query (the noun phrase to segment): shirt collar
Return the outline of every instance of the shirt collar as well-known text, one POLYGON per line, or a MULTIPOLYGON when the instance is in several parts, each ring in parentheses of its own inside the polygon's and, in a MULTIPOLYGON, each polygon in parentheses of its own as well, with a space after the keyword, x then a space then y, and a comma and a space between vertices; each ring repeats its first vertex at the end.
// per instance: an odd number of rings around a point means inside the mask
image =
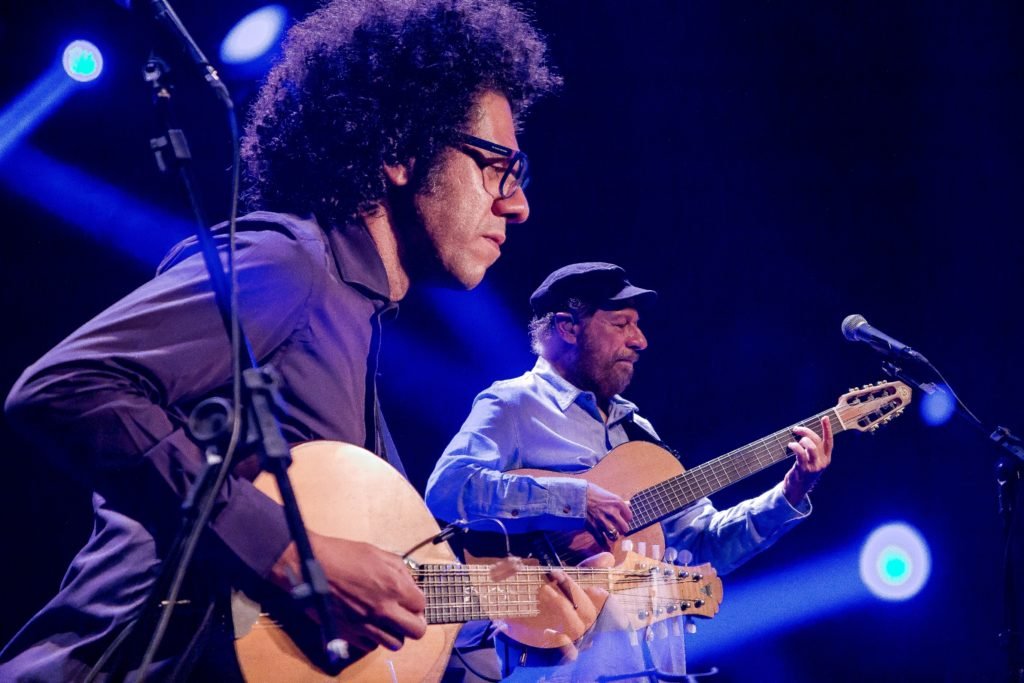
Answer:
MULTIPOLYGON (((547 360, 539 356, 532 372, 540 378, 543 382, 542 386, 546 386, 548 395, 559 407, 563 413, 585 393, 593 397, 592 393, 581 390, 559 374, 547 360)), ((637 411, 637 406, 619 395, 615 395, 610 399, 608 419, 608 424, 610 425, 620 421, 637 411)))
POLYGON ((344 281, 365 291, 375 297, 390 302, 390 285, 384 265, 376 246, 366 227, 359 222, 354 222, 324 228, 329 247, 340 276, 344 281))

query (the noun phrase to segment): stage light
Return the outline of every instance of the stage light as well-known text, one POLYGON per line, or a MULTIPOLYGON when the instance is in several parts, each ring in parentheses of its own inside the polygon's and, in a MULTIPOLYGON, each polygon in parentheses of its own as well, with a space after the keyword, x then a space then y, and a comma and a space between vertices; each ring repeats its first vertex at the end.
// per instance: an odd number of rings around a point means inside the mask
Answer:
POLYGON ((925 394, 920 403, 920 412, 923 420, 930 426, 939 426, 945 424, 952 416, 955 411, 955 401, 951 393, 942 385, 938 385, 937 390, 929 394, 925 394))
POLYGON ((77 84, 68 78, 60 66, 54 64, 31 85, 0 111, 0 162, 27 137, 61 105, 72 92, 78 88, 77 84))
POLYGON ((917 594, 927 582, 930 572, 930 555, 927 544, 921 535, 911 526, 901 523, 892 523, 880 527, 870 534, 860 553, 860 575, 863 582, 874 595, 884 600, 897 601, 907 600, 917 594))
POLYGON ((62 63, 65 73, 72 79, 79 82, 90 82, 99 77, 103 68, 103 57, 99 49, 89 41, 81 40, 75 40, 68 45, 63 52, 62 63))
POLYGON ((220 56, 223 63, 236 65, 251 62, 261 57, 271 50, 279 41, 288 17, 287 9, 280 5, 268 5, 249 14, 240 20, 228 33, 221 45, 220 56))
POLYGON ((746 643, 770 634, 780 634, 848 610, 873 602, 872 596, 859 579, 857 569, 858 547, 849 546, 819 555, 772 575, 745 581, 726 580, 725 604, 729 609, 727 617, 697 621, 697 635, 688 641, 687 650, 699 661, 710 663, 730 652, 741 650, 746 643))
POLYGON ((130 256, 149 272, 159 263, 170 246, 193 233, 194 227, 190 221, 150 204, 99 178, 37 150, 31 144, 23 143, 9 151, 6 158, 0 160, 0 184, 6 192, 15 194, 36 204, 41 209, 61 219, 70 227, 79 229, 97 241, 130 256))

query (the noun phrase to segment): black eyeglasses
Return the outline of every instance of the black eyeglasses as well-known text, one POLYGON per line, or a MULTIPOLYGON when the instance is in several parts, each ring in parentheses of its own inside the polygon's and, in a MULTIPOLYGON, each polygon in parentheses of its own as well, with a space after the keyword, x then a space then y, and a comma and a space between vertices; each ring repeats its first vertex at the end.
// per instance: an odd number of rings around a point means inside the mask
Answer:
POLYGON ((512 149, 487 140, 460 132, 459 137, 460 141, 468 145, 494 153, 502 155, 506 161, 503 171, 499 176, 497 162, 488 163, 487 160, 471 155, 481 167, 485 187, 492 195, 497 194, 501 199, 506 199, 512 196, 520 189, 525 189, 528 185, 530 180, 528 158, 524 152, 512 149))

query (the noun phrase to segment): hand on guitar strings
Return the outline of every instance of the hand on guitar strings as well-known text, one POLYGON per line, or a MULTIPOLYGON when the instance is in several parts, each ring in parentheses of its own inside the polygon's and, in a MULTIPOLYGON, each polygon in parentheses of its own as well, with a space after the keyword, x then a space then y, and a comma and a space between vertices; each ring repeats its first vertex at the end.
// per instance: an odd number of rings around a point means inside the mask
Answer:
MULTIPOLYGON (((391 650, 398 650, 407 638, 420 639, 426 631, 425 598, 400 557, 370 544, 325 536, 310 531, 309 536, 315 555, 322 567, 331 591, 329 605, 336 620, 340 637, 352 646, 368 652, 381 645, 391 650)), ((283 589, 291 590, 291 577, 299 574, 298 554, 292 543, 271 570, 271 580, 283 589)))
MULTIPOLYGON (((608 592, 599 586, 582 587, 559 569, 552 569, 547 575, 545 583, 540 586, 537 593, 538 615, 500 622, 497 626, 515 640, 546 648, 559 648, 566 659, 575 660, 577 655, 576 644, 594 624, 608 597, 608 592)), ((580 567, 606 568, 614 566, 614 557, 609 553, 599 553, 582 562, 580 567)))
POLYGON ((833 434, 829 418, 824 416, 821 420, 821 436, 811 429, 799 425, 793 429, 794 435, 799 437, 798 441, 788 443, 787 448, 795 454, 796 462, 786 474, 783 485, 784 496, 795 507, 809 493, 831 461, 833 446, 833 434))
POLYGON ((586 525, 602 547, 609 549, 612 542, 628 532, 632 514, 628 503, 615 494, 591 482, 588 482, 586 497, 586 525))

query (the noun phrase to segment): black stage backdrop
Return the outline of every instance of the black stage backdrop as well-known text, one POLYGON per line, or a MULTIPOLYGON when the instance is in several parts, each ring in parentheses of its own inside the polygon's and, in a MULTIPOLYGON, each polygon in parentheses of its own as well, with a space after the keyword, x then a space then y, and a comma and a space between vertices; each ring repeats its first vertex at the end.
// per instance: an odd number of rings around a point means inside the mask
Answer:
MULTIPOLYGON (((544 2, 530 5, 567 83, 562 95, 535 108, 519 141, 534 165, 530 222, 511 227, 503 257, 475 293, 415 291, 404 304, 396 328, 385 337, 384 406, 412 479, 421 490, 434 462, 483 386, 529 368, 527 296, 548 271, 571 261, 610 260, 625 266, 637 283, 660 290, 659 309, 643 322, 650 341, 627 395, 696 464, 830 406, 847 387, 881 379, 879 359, 865 346, 846 343, 838 331, 843 316, 854 312, 927 354, 981 419, 1023 431, 1020 350, 1024 244, 1021 227, 1024 100, 1024 19, 1019 2, 797 2, 544 2)), ((760 584, 858 544, 878 524, 898 518, 916 526, 931 543, 933 577, 920 596, 906 603, 868 602, 829 611, 827 590, 780 587, 762 598, 810 615, 786 624, 763 619, 740 647, 703 653, 699 631, 690 648, 695 671, 719 666, 718 680, 994 680, 1001 664, 1000 534, 992 469, 996 452, 962 424, 928 427, 915 408, 874 437, 845 435, 838 440, 834 465, 815 492, 814 516, 769 552, 726 578, 726 600, 715 624, 759 612, 759 603, 729 604, 730 586, 760 584)), ((147 147, 152 117, 139 72, 148 44, 126 13, 99 0, 74 6, 52 2, 22 3, 1 10, 0 31, 9 61, 0 83, 0 103, 7 106, 48 68, 67 39, 84 36, 104 45, 108 69, 100 83, 73 95, 0 163, 0 197, 6 222, 0 274, 6 332, 0 364, 0 387, 5 393, 23 368, 82 322, 147 278, 157 257, 174 241, 149 214, 135 217, 132 235, 116 235, 127 207, 102 194, 92 209, 77 206, 78 180, 36 201, 23 189, 25 177, 56 172, 34 163, 39 153, 187 220, 178 188, 155 172, 147 147), (125 252, 134 241, 144 244, 144 259, 125 252), (85 232, 83 224, 112 230, 106 237, 85 232)), ((7 640, 53 591, 90 526, 89 494, 59 473, 0 421, 5 450, 3 511, 4 580, 0 586, 0 640, 7 640)), ((185 85, 179 95, 213 219, 223 217, 226 155, 221 118, 205 94, 185 85)), ((257 3, 180 1, 174 7, 211 55, 228 25, 257 3)), ((721 507, 763 490, 783 474, 780 468, 736 485, 715 498, 721 507)), ((253 92, 254 76, 224 71, 241 109, 253 92)), ((312 5, 291 3, 295 16, 312 5)))

